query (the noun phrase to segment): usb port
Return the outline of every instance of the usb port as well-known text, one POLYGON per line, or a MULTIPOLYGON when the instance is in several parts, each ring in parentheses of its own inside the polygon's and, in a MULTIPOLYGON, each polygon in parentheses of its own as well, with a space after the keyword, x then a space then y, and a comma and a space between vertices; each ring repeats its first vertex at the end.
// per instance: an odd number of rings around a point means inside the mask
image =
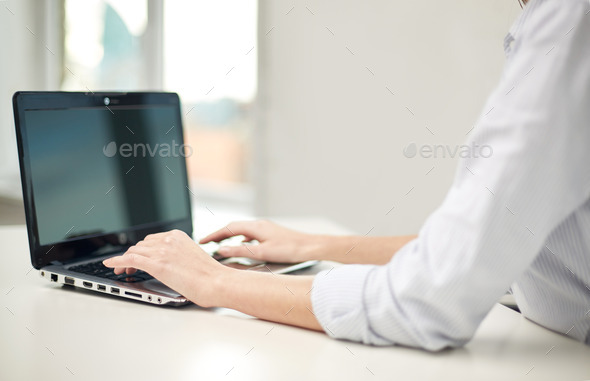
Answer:
POLYGON ((140 298, 141 300, 142 296, 141 294, 140 294, 127 291, 125 291, 125 295, 134 296, 132 297, 140 298))
POLYGON ((102 291, 106 291, 106 286, 102 285, 97 285, 97 290, 102 291))
POLYGON ((83 283, 84 287, 88 288, 92 288, 92 284, 91 282, 83 281, 83 283))
POLYGON ((75 282, 73 278, 69 277, 65 277, 64 282, 69 285, 74 285, 75 282))
POLYGON ((119 288, 111 287, 111 293, 114 294, 119 294, 120 292, 119 288))

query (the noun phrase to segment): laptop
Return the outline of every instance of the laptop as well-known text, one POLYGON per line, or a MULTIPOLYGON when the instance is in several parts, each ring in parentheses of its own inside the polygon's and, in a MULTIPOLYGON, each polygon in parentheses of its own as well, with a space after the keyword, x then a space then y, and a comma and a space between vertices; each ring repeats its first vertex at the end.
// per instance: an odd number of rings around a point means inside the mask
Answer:
MULTIPOLYGON (((93 93, 71 92, 16 92, 13 97, 14 112, 24 204, 32 266, 49 281, 153 304, 177 306, 189 303, 186 298, 144 272, 116 275, 102 264, 103 259, 121 254, 149 234, 178 229, 192 236, 193 231, 190 194, 186 169, 186 157, 193 153, 191 147, 184 144, 179 97, 173 93, 93 93)), ((313 265, 313 261, 290 265, 260 263, 245 259, 222 259, 226 265, 253 271, 291 272, 313 265)))

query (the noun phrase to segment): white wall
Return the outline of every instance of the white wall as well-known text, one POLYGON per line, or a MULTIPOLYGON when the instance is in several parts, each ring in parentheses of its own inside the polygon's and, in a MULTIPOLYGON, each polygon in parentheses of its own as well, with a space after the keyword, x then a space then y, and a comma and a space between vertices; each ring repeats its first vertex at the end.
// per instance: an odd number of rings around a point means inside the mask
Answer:
POLYGON ((280 1, 260 1, 259 10, 259 102, 260 120, 257 133, 255 180, 257 192, 256 213, 263 215, 320 215, 334 220, 362 234, 373 228, 370 235, 415 233, 425 219, 441 202, 453 178, 457 158, 405 158, 403 150, 407 143, 451 145, 462 144, 481 111, 485 99, 499 78, 503 62, 503 39, 510 25, 520 10, 516 0, 446 0, 403 1, 315 0, 304 2, 280 1))

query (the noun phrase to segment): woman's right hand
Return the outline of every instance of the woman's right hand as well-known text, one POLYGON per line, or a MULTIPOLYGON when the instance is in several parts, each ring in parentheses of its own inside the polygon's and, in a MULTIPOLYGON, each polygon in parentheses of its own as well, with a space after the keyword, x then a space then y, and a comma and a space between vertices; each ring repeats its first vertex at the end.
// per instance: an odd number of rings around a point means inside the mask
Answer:
POLYGON ((217 250, 218 254, 224 257, 245 257, 263 261, 283 263, 297 263, 312 259, 312 253, 320 244, 320 236, 303 233, 288 229, 266 220, 248 221, 233 222, 215 232, 210 234, 199 241, 200 245, 210 242, 220 242, 228 238, 240 235, 244 236, 244 242, 256 240, 260 243, 256 245, 222 246, 217 250))

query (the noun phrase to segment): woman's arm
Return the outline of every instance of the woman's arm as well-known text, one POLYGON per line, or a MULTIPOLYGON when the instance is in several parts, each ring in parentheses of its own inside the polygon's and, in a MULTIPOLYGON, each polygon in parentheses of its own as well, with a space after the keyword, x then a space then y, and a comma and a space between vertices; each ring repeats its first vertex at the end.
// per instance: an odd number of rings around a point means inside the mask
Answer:
POLYGON ((200 240, 200 243, 218 242, 234 236, 241 235, 245 236, 245 241, 255 240, 259 241, 260 245, 254 245, 231 247, 222 247, 217 251, 221 255, 227 257, 245 257, 274 262, 295 263, 313 259, 320 260, 330 260, 343 263, 372 264, 384 264, 390 261, 393 255, 402 247, 417 236, 376 237, 358 236, 335 236, 306 234, 282 227, 269 221, 263 220, 259 221, 250 221, 234 222, 200 240))
MULTIPOLYGON (((206 253, 184 232, 174 230, 169 232, 150 235, 122 255, 103 261, 106 266, 115 268, 115 273, 119 274, 125 271, 132 273, 137 269, 144 270, 201 307, 222 307, 231 308, 262 319, 317 330, 323 330, 313 312, 311 301, 311 292, 314 276, 292 276, 239 270, 227 267, 214 260, 206 253)), ((415 236, 390 237, 331 236, 306 234, 287 229, 268 221, 233 222, 220 230, 202 239, 201 243, 219 241, 237 235, 244 235, 247 241, 257 239, 261 244, 255 245, 220 248, 219 253, 225 256, 240 256, 279 262, 298 262, 311 259, 331 260, 346 263, 387 263, 396 251, 415 236)))
POLYGON ((375 264, 379 265, 388 263, 396 252, 409 242, 416 238, 416 234, 409 236, 382 236, 378 237, 356 236, 319 236, 318 239, 323 243, 312 256, 313 259, 329 260, 347 264, 375 264))
POLYGON ((147 236, 145 240, 130 248, 124 255, 111 258, 103 262, 106 266, 115 268, 115 273, 121 273, 129 269, 140 269, 147 272, 198 305, 205 307, 228 307, 267 320, 317 330, 321 328, 313 313, 310 296, 313 280, 311 276, 290 276, 233 269, 222 265, 198 247, 190 237, 181 231, 175 230, 147 236))
POLYGON ((311 301, 311 292, 314 276, 293 276, 230 269, 219 278, 220 283, 216 297, 218 306, 234 309, 262 319, 306 328, 321 331, 322 329, 313 312, 311 301))

